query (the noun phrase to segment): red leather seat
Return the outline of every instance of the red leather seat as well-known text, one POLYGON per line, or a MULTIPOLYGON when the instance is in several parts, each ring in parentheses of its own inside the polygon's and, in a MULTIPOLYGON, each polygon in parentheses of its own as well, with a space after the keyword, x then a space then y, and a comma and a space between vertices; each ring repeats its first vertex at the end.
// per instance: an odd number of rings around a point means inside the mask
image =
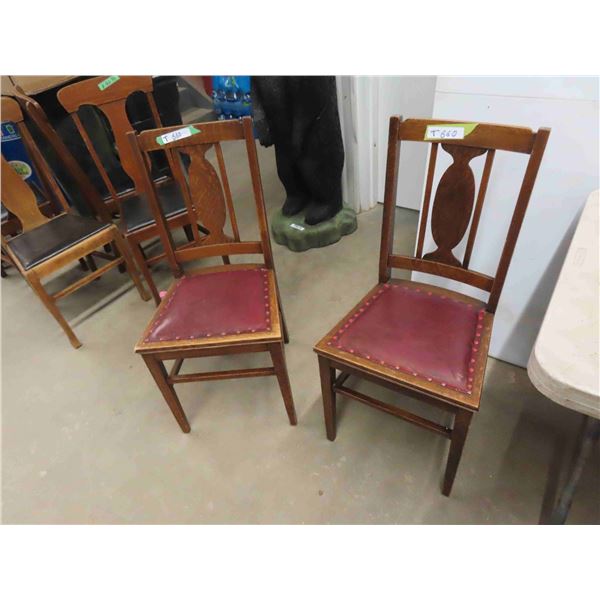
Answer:
POLYGON ((460 299, 443 289, 430 286, 420 286, 412 282, 384 284, 376 287, 343 322, 328 342, 329 346, 394 370, 471 395, 474 370, 479 364, 478 350, 482 341, 484 313, 483 304, 475 300, 460 299))
POLYGON ((217 271, 209 271, 182 277, 172 287, 143 339, 143 343, 168 342, 178 340, 203 340, 210 341, 214 338, 247 333, 272 332, 271 324, 277 317, 272 314, 277 309, 273 305, 273 282, 272 273, 266 268, 250 268, 222 267, 217 271))

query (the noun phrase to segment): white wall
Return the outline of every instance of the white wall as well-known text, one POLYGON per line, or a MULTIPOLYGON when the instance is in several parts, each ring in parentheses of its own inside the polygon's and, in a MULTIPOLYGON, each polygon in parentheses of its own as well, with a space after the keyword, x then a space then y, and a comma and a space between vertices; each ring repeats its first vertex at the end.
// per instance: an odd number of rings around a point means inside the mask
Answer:
MULTIPOLYGON (((383 200, 389 119, 393 114, 416 117, 428 117, 432 113, 436 78, 432 76, 372 77, 358 77, 342 76, 337 78, 338 103, 345 150, 345 163, 342 184, 345 202, 358 211, 368 210, 383 200)), ((418 210, 421 202, 426 162, 426 146, 414 144, 403 150, 400 171, 400 183, 398 193, 398 205, 418 210)))
MULTIPOLYGON (((405 118, 429 118, 432 114, 436 84, 436 76, 404 76, 402 77, 378 77, 377 141, 377 163, 378 175, 377 179, 378 201, 382 203, 384 194, 389 120, 391 115, 401 115, 405 118)), ((419 210, 421 205, 426 166, 428 144, 410 144, 402 148, 399 170, 399 182, 397 196, 397 206, 419 210)))
MULTIPOLYGON (((599 187, 598 161, 599 125, 598 78, 492 78, 438 77, 432 116, 442 122, 453 119, 474 122, 491 122, 526 126, 536 129, 541 126, 551 127, 552 131, 497 311, 490 355, 525 367, 541 323, 583 204, 591 191, 599 187)), ((527 157, 498 152, 495 159, 470 268, 490 274, 495 272, 527 157)), ((438 156, 435 185, 449 160, 439 160, 447 154, 441 151, 438 156)), ((477 181, 484 161, 481 157, 472 161, 477 181)), ((474 295, 474 289, 459 283, 447 286, 474 295)), ((413 278, 441 284, 443 280, 415 273, 413 278)), ((428 234, 425 244, 426 251, 435 246, 428 234)))

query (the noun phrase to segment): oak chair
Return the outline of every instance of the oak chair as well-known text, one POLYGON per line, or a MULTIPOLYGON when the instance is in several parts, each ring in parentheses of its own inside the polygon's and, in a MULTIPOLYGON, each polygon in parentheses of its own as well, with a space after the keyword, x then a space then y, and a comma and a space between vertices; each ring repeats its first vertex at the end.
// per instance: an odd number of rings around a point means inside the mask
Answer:
POLYGON ((55 195, 64 210, 61 214, 50 218, 41 213, 34 192, 3 157, 1 164, 2 184, 1 188, 2 204, 20 221, 21 233, 8 238, 2 235, 2 249, 65 332, 74 348, 80 347, 81 343, 57 307, 56 301, 70 294, 99 277, 110 269, 125 262, 131 277, 143 300, 150 299, 140 281, 128 248, 115 225, 73 214, 60 188, 53 178, 48 165, 34 142, 28 129, 23 120, 23 114, 15 99, 2 97, 2 117, 17 124, 18 129, 27 150, 41 178, 55 195), (114 244, 121 255, 112 255, 96 251, 97 255, 110 261, 101 267, 93 269, 88 275, 52 295, 45 290, 41 282, 43 278, 61 269, 71 262, 84 259, 100 248, 114 244))
MULTIPOLYGON (((18 102, 25 118, 25 123, 33 124, 45 141, 49 149, 54 153, 55 161, 55 166, 61 167, 63 172, 75 186, 70 191, 79 192, 82 205, 87 209, 87 214, 92 214, 102 221, 108 223, 112 223, 112 216, 102 197, 80 166, 49 121, 44 110, 35 99, 25 94, 19 86, 15 86, 10 96, 18 102)), ((52 194, 47 182, 40 173, 42 188, 38 192, 38 205, 42 213, 49 218, 55 216, 63 211, 63 207, 52 194)), ((2 233, 6 236, 11 236, 20 232, 20 222, 9 213, 5 218, 3 206, 2 233)), ((85 270, 89 268, 95 270, 94 254, 80 260, 81 267, 85 270)), ((10 259, 2 252, 2 261, 13 266, 10 259)), ((118 255, 118 248, 113 243, 112 252, 118 255)), ((122 263, 118 268, 122 273, 125 267, 122 263)), ((107 252, 111 252, 111 246, 106 247, 107 252)), ((44 154, 44 150, 40 147, 40 151, 44 154)))
POLYGON ((336 438, 336 393, 355 400, 451 439, 442 490, 443 495, 450 495, 472 416, 479 409, 493 319, 550 130, 543 128, 536 133, 526 128, 480 123, 461 139, 428 140, 439 122, 469 132, 470 125, 459 122, 392 117, 390 121, 378 284, 313 348, 318 355, 327 438, 332 441, 336 438), (528 154, 529 158, 500 260, 494 277, 472 270, 469 266, 495 154, 497 150, 528 154), (429 142, 431 146, 415 257, 403 256, 393 253, 394 219, 401 142, 429 142), (453 414, 453 428, 448 427, 368 396, 345 385, 349 376, 356 376, 433 405, 453 414), (469 285, 489 293, 487 302, 437 286, 406 280, 391 278, 393 268, 422 272, 469 285), (453 162, 440 179, 429 215, 436 160, 440 146, 452 156, 453 162), (476 201, 474 176, 469 163, 474 157, 486 154, 476 201), (423 249, 428 219, 436 249, 424 254, 423 249), (453 252, 469 230, 464 257, 460 261, 453 252))
MULTIPOLYGON (((127 114, 127 99, 135 93, 142 93, 146 96, 156 127, 162 127, 160 116, 152 93, 153 85, 152 76, 121 76, 107 86, 107 77, 97 77, 69 85, 59 90, 57 96, 60 103, 71 116, 110 195, 110 200, 116 204, 120 213, 120 230, 129 244, 132 252, 149 285, 156 304, 160 302, 158 291, 152 280, 149 267, 165 258, 164 253, 146 259, 141 244, 158 236, 158 230, 147 201, 143 196, 143 174, 126 139, 126 134, 134 129, 127 114), (118 192, 106 169, 78 112, 81 106, 93 106, 101 111, 110 126, 121 166, 132 183, 132 188, 118 192)), ((184 228, 189 242, 193 241, 198 224, 189 220, 195 215, 186 209, 186 201, 172 177, 161 176, 156 179, 159 190, 159 197, 169 228, 184 228)), ((173 176, 182 168, 180 163, 174 161, 168 148, 163 148, 173 176)), ((201 231, 206 231, 200 226, 201 231)))
POLYGON ((176 280, 170 287, 135 348, 142 357, 181 428, 186 433, 190 431, 190 426, 174 389, 175 384, 200 381, 276 375, 290 423, 295 426, 297 421, 285 359, 284 343, 287 339, 277 284, 267 223, 260 175, 251 118, 233 121, 204 123, 188 127, 173 127, 128 134, 131 147, 137 154, 138 166, 144 171, 146 196, 150 202, 169 264, 176 280), (184 155, 190 159, 189 178, 184 177, 181 170, 175 170, 177 182, 190 200, 190 209, 211 232, 185 248, 175 246, 148 167, 150 154, 163 148, 166 143, 178 160, 184 155), (243 141, 246 147, 260 237, 260 241, 241 241, 237 223, 221 146, 225 141, 243 141), (269 352, 273 367, 186 374, 179 374, 184 360, 190 358, 257 352, 269 352), (262 255, 262 262, 206 267, 183 274, 182 264, 196 259, 237 255, 262 255), (217 158, 221 177, 205 155, 213 147, 217 158), (228 216, 233 235, 224 233, 228 216), (168 374, 163 361, 175 360, 168 374))

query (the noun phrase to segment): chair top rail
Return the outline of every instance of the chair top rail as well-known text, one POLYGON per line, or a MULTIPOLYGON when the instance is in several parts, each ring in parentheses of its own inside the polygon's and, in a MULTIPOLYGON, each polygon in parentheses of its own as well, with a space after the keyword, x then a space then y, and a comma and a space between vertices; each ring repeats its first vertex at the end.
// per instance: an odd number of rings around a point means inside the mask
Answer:
POLYGON ((182 125, 146 130, 138 134, 137 138, 140 149, 145 152, 181 148, 203 144, 211 144, 226 141, 244 140, 243 124, 239 119, 229 121, 219 121, 182 125))
POLYGON ((128 76, 120 77, 108 86, 103 87, 110 78, 106 76, 100 76, 66 86, 58 91, 57 98, 68 113, 76 112, 82 105, 92 105, 99 106, 124 99, 135 92, 149 93, 153 91, 153 83, 152 76, 128 76))
POLYGON ((410 118, 400 122, 398 130, 398 140, 403 141, 410 141, 449 144, 515 152, 527 154, 531 154, 536 135, 530 128, 518 126, 483 123, 475 123, 464 121, 440 118, 436 119, 416 119, 410 118), (430 126, 429 134, 435 125, 454 126, 465 126, 463 139, 439 138, 426 137, 430 126), (476 125, 471 129, 470 125, 476 125))

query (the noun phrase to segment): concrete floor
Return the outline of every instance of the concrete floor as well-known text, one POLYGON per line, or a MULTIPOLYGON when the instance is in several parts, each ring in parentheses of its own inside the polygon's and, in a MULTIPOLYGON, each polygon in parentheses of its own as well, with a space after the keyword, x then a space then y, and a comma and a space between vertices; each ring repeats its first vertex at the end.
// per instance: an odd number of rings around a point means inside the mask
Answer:
MULTIPOLYGON (((579 426, 579 416, 543 398, 531 385, 524 370, 492 359, 489 363, 481 412, 474 418, 451 498, 442 497, 440 489, 448 442, 440 437, 362 405, 340 398, 338 439, 333 444, 325 439, 317 362, 311 346, 375 283, 382 207, 360 215, 358 231, 331 247, 296 254, 274 244, 275 259, 292 342, 285 349, 300 425, 290 428, 274 377, 182 385, 178 389, 193 430, 189 435, 182 434, 144 365, 131 350, 154 310, 151 302, 143 303, 126 277, 114 271, 60 303, 84 345, 76 351, 14 269, 2 283, 2 518, 5 523, 534 523, 546 513, 556 488, 558 468, 579 426)), ((600 523, 600 458, 597 452, 585 468, 568 523, 600 523)), ((228 149, 225 157, 234 162, 230 176, 243 234, 252 222, 248 180, 240 154, 228 149)), ((276 174, 273 150, 259 149, 268 212, 279 207, 284 193, 276 174)), ((397 249, 410 252, 414 244, 416 213, 397 210, 397 249)), ((266 357, 252 356, 205 360, 201 368, 266 365, 266 357)), ((165 265, 156 269, 156 281, 165 289, 171 278, 165 265)), ((390 401, 391 393, 363 384, 358 388, 390 401)), ((59 277, 62 285, 79 274, 75 268, 59 277)), ((428 407, 422 414, 445 419, 428 407)), ((403 406, 411 401, 396 397, 403 406)))

